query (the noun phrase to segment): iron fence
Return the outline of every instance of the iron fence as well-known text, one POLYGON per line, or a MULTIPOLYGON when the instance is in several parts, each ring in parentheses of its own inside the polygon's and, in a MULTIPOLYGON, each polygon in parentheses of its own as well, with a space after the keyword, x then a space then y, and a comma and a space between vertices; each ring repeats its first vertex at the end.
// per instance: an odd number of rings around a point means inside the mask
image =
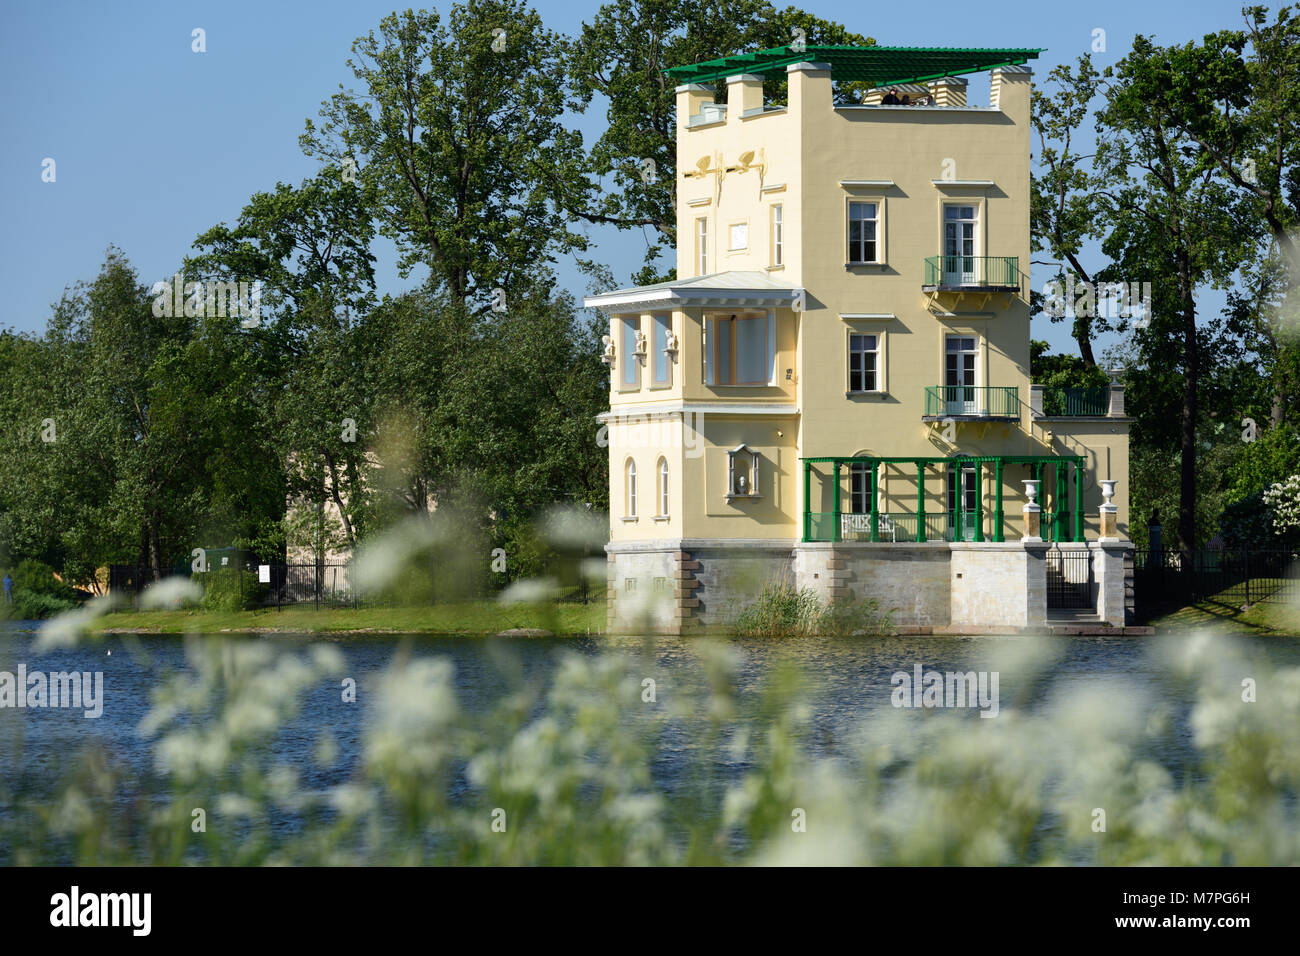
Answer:
MULTIPOLYGON (((453 599, 493 598, 510 579, 503 575, 481 588, 446 590, 439 587, 439 570, 433 567, 426 573, 409 573, 380 589, 366 590, 355 586, 351 565, 343 563, 260 563, 253 561, 202 572, 179 573, 202 585, 207 596, 218 587, 236 604, 247 609, 310 605, 319 608, 409 606, 442 603, 453 599)), ((145 566, 113 565, 109 569, 109 593, 119 598, 119 607, 139 607, 139 595, 154 580, 152 571, 145 566)), ((558 569, 546 568, 539 576, 560 581, 553 602, 589 604, 594 592, 585 576, 555 573, 558 569)))
POLYGON ((1136 549, 1133 564, 1135 604, 1139 617, 1146 617, 1161 609, 1197 602, 1208 602, 1235 609, 1261 602, 1300 599, 1300 550, 1264 550, 1246 549, 1196 550, 1186 558, 1177 551, 1136 549))

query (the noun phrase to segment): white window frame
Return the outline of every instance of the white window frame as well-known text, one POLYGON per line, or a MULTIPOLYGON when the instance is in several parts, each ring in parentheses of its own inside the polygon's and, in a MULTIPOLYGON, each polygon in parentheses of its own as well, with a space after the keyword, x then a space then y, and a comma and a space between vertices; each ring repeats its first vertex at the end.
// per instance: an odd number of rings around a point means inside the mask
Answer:
POLYGON ((668 350, 659 348, 659 332, 664 326, 669 336, 673 333, 673 317, 671 313, 661 313, 650 316, 650 340, 648 344, 651 357, 649 383, 650 389, 665 389, 673 387, 673 356, 668 350), (661 369, 664 375, 662 380, 658 377, 661 369))
POLYGON ((696 217, 695 239, 697 275, 708 275, 708 216, 696 217))
POLYGON ((620 366, 618 381, 620 391, 639 391, 641 387, 641 361, 635 350, 636 334, 641 331, 641 316, 622 316, 617 320, 620 324, 618 340, 616 344, 618 359, 620 366), (629 369, 632 371, 632 382, 627 382, 629 369))
POLYGON ((705 384, 712 386, 745 388, 770 387, 776 385, 775 375, 777 351, 776 332, 777 319, 774 309, 761 314, 747 314, 743 312, 706 314, 704 321, 705 339, 705 384), (757 321, 766 320, 765 339, 765 351, 766 377, 762 380, 736 382, 738 367, 737 345, 739 321, 757 321), (722 370, 717 350, 724 334, 727 348, 727 368, 722 370))
POLYGON ((659 512, 658 519, 667 520, 670 514, 670 500, 669 487, 670 472, 666 456, 661 456, 658 463, 659 497, 659 512))
POLYGON ((630 457, 626 459, 624 470, 625 484, 624 490, 625 494, 625 521, 633 521, 637 519, 637 472, 635 460, 630 457))
POLYGON ((883 331, 872 331, 850 328, 846 334, 846 392, 851 395, 879 394, 884 391, 883 373, 884 355, 883 357, 884 335, 883 331), (866 350, 862 350, 863 354, 873 354, 875 358, 872 372, 874 380, 874 388, 853 388, 854 337, 869 337, 874 339, 874 348, 866 350))
POLYGON ((728 244, 728 253, 737 253, 749 251, 749 219, 729 221, 727 234, 728 244), (734 245, 737 227, 744 229, 744 245, 734 245))
POLYGON ((775 269, 784 268, 784 215, 782 203, 773 203, 770 208, 770 243, 771 255, 770 268, 775 269))
POLYGON ((884 200, 876 197, 862 197, 854 196, 846 198, 844 227, 845 261, 848 266, 875 265, 884 263, 884 200), (851 240, 852 226, 854 221, 870 222, 875 224, 874 249, 874 259, 853 259, 855 251, 851 240), (854 206, 874 206, 874 215, 857 220, 854 219, 854 206))

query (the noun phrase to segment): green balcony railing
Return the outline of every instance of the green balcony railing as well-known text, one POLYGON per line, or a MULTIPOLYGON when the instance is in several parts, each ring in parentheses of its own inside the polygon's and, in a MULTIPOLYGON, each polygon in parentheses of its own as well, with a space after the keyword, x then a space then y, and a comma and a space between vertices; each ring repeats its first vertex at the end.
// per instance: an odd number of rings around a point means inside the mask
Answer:
POLYGON ((925 390, 925 417, 941 417, 1020 418, 1020 406, 1017 387, 979 386, 927 386, 925 390))
POLYGON ((960 256, 933 256, 925 259, 925 286, 940 289, 973 289, 986 288, 1019 289, 1018 257, 960 256))
POLYGON ((1109 406, 1109 388, 1104 386, 1088 388, 1043 388, 1042 393, 1043 404, 1042 413, 1046 416, 1104 416, 1108 414, 1109 406))

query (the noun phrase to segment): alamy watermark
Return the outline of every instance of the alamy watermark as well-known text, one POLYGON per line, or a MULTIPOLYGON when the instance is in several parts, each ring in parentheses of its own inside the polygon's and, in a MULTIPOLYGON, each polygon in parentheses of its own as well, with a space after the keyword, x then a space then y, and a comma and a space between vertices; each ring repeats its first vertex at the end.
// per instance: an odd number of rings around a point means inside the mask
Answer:
POLYGON ((1065 282, 1055 279, 1044 283, 1042 311, 1054 319, 1068 316, 1085 317, 1099 316, 1117 319, 1136 319, 1135 327, 1147 328, 1152 314, 1152 288, 1150 282, 1102 282, 1076 281, 1073 275, 1068 275, 1065 282))
POLYGON ((701 458, 704 452, 704 442, 701 430, 703 413, 685 411, 635 414, 609 413, 601 417, 601 425, 597 434, 597 446, 604 448, 611 444, 611 426, 619 431, 613 442, 620 448, 670 448, 683 447, 686 458, 701 458))
POLYGON ((154 284, 150 294, 154 296, 152 309, 154 317, 229 317, 242 318, 241 327, 254 328, 260 324, 261 312, 262 281, 230 281, 186 282, 180 273, 176 273, 170 281, 159 281, 154 284))
POLYGON ((981 718, 996 717, 999 711, 999 672, 941 672, 925 669, 918 663, 911 674, 904 671, 895 672, 891 678, 891 704, 897 708, 960 708, 979 707, 981 718))
POLYGON ((0 708, 40 709, 45 708, 82 709, 84 718, 95 719, 103 715, 103 672, 55 672, 48 674, 41 671, 27 672, 26 664, 20 663, 16 672, 0 671, 0 708))

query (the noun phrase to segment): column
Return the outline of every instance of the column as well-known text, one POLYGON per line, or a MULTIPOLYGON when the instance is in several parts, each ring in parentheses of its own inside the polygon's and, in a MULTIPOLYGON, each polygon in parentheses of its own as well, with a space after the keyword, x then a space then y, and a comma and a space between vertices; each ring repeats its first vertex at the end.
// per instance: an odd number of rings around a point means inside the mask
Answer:
POLYGON ((916 540, 923 543, 927 540, 926 531, 925 508, 925 463, 918 460, 916 464, 917 470, 917 533, 916 540))
POLYGON ((1003 461, 1000 456, 995 463, 995 493, 994 542, 1003 542, 1004 538, 1003 521, 1003 461))
POLYGON ((1086 473, 1085 459, 1079 459, 1075 466, 1076 487, 1075 492, 1076 496, 1075 503, 1075 533, 1074 540, 1081 542, 1085 540, 1085 524, 1083 504, 1086 473))
POLYGON ((840 473, 841 459, 833 459, 833 493, 832 497, 833 513, 833 524, 832 541, 837 542, 841 541, 840 496, 840 473))
POLYGON ((803 470, 803 500, 804 506, 803 539, 806 543, 811 537, 811 508, 810 485, 811 462, 805 459, 803 470))
POLYGON ((977 542, 984 542, 983 525, 983 462, 977 460, 974 464, 975 472, 975 483, 976 497, 973 540, 977 542))
POLYGON ((879 462, 873 458, 870 463, 870 473, 869 492, 871 497, 870 504, 870 541, 875 542, 879 541, 878 532, 878 474, 879 462))

